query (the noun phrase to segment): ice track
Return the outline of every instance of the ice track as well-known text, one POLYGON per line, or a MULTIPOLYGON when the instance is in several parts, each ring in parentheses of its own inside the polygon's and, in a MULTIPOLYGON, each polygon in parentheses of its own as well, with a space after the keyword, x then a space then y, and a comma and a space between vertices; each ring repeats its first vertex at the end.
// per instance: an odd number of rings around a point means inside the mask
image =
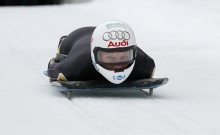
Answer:
POLYGON ((178 3, 170 0, 143 1, 139 0, 134 1, 118 0, 107 1, 99 0, 91 0, 80 3, 72 1, 59 6, 13 7, 0 7, 0 14, 1 18, 0 29, 0 58, 1 66, 0 73, 2 78, 0 85, 0 134, 15 135, 19 134, 26 135, 58 135, 62 134, 69 135, 75 134, 90 135, 144 135, 148 134, 153 135, 216 135, 220 134, 220 110, 219 106, 220 86, 219 82, 220 78, 220 45, 220 41, 219 37, 220 33, 220 11, 218 8, 220 4, 217 0, 189 1, 180 0, 178 3), (50 85, 48 79, 41 73, 47 69, 48 61, 55 56, 57 45, 60 37, 64 35, 68 35, 71 31, 80 27, 89 26, 95 26, 104 21, 114 19, 121 20, 127 23, 132 27, 137 38, 138 45, 150 56, 156 61, 156 72, 155 77, 169 77, 169 83, 155 90, 152 97, 148 97, 137 91, 90 91, 74 92, 73 97, 70 101, 52 87, 50 85), (110 10, 114 7, 117 11, 110 10))

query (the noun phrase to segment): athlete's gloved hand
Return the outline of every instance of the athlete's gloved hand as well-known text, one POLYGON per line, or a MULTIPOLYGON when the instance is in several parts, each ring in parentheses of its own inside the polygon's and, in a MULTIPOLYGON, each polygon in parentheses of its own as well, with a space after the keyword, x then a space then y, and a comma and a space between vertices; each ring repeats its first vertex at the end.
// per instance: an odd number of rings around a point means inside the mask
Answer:
POLYGON ((48 64, 48 68, 52 65, 59 62, 56 57, 55 57, 51 59, 48 64))

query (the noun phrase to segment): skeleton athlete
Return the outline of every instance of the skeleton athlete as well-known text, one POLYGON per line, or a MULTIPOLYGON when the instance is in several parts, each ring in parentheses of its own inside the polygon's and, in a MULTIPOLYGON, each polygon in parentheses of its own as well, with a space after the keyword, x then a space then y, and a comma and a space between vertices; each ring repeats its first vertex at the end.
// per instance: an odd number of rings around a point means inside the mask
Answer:
POLYGON ((155 69, 155 65, 154 60, 138 47, 136 43, 135 36, 131 28, 125 23, 120 21, 116 21, 107 21, 101 24, 96 27, 85 27, 77 29, 72 32, 67 36, 61 37, 58 47, 56 57, 51 59, 48 65, 47 73, 50 78, 55 78, 61 81, 76 81, 97 80, 101 80, 106 79, 112 83, 116 84, 120 84, 126 80, 131 80, 146 79, 151 78, 154 74, 155 69))

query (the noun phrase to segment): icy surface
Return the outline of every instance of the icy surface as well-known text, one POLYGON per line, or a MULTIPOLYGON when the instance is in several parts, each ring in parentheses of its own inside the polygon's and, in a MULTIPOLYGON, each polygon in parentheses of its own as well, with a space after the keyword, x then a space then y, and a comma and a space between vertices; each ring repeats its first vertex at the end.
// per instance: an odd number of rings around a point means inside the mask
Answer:
POLYGON ((0 73, 2 77, 0 85, 0 135, 7 135, 79 135, 178 135, 220 135, 220 70, 220 2, 216 0, 170 0, 113 0, 109 1, 105 0, 79 0, 73 1, 69 0, 60 6, 0 7, 0 65, 1 63, 0 73), (131 26, 136 35, 138 45, 149 55, 155 60, 157 69, 154 77, 167 77, 170 79, 169 83, 155 90, 153 97, 147 97, 136 91, 106 91, 76 92, 70 102, 61 94, 49 85, 48 79, 43 75, 43 71, 47 69, 48 61, 55 56, 57 45, 60 37, 68 34, 75 29, 86 26, 96 26, 102 22, 111 19, 122 20, 131 26))

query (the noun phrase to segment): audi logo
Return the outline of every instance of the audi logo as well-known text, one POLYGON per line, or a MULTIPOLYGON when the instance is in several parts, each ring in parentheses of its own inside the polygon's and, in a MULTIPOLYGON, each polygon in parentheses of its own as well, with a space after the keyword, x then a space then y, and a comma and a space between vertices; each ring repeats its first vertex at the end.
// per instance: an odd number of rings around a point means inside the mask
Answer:
POLYGON ((127 31, 123 31, 119 30, 117 31, 105 32, 103 35, 103 40, 106 41, 118 39, 121 40, 129 40, 130 39, 130 35, 127 31))

